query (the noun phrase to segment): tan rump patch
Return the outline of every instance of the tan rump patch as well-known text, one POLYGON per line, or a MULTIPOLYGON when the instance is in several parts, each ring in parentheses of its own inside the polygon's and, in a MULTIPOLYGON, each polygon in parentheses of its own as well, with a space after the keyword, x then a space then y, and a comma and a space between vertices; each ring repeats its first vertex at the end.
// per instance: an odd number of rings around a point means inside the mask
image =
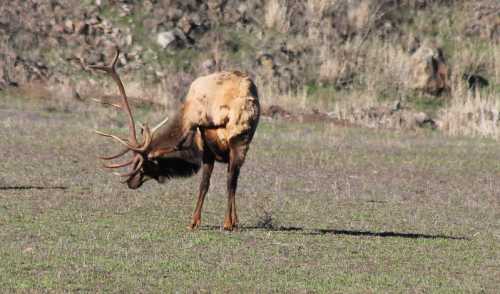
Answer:
POLYGON ((220 141, 225 144, 232 138, 251 131, 255 127, 259 114, 258 98, 253 96, 257 94, 251 90, 255 87, 250 79, 246 74, 237 71, 233 72, 226 72, 216 73, 200 78, 193 82, 188 94, 185 105, 190 105, 185 108, 185 117, 191 126, 204 126, 209 127, 226 125, 224 127, 217 129, 216 133, 220 141))

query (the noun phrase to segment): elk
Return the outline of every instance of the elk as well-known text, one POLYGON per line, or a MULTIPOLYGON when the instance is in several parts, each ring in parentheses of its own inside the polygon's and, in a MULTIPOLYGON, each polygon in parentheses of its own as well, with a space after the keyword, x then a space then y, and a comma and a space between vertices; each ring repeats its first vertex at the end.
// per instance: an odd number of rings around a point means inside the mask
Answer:
POLYGON ((247 75, 237 71, 229 72, 224 71, 197 78, 191 85, 182 106, 173 119, 167 123, 168 117, 152 129, 146 124, 140 124, 142 139, 137 140, 134 120, 123 84, 115 68, 120 53, 118 48, 114 59, 109 66, 90 66, 91 69, 104 71, 110 75, 117 84, 121 97, 121 104, 110 104, 124 111, 128 118, 129 137, 125 138, 95 130, 98 135, 111 138, 125 147, 116 155, 100 157, 104 162, 103 167, 111 169, 130 167, 129 171, 118 175, 124 179, 130 189, 137 189, 148 180, 153 179, 160 183, 171 178, 191 176, 202 170, 201 182, 199 186, 198 198, 189 229, 195 229, 200 226, 202 206, 210 184, 210 180, 215 161, 224 163, 228 165, 227 187, 228 199, 223 226, 224 230, 232 230, 237 228, 238 224, 235 196, 239 174, 259 121, 260 111, 257 89, 254 83, 247 75), (123 156, 129 152, 133 155, 128 161, 120 163, 111 163, 112 160, 123 156))

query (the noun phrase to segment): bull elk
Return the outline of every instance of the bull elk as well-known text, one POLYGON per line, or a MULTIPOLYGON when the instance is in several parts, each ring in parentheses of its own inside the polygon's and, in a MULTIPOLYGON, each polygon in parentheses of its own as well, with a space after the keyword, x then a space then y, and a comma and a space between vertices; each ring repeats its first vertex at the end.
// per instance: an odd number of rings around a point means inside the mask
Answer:
POLYGON ((167 123, 168 117, 152 129, 146 124, 140 124, 142 139, 137 140, 134 120, 123 84, 115 68, 120 53, 118 49, 110 66, 90 66, 91 69, 101 70, 111 75, 118 86, 121 97, 121 104, 111 104, 125 111, 128 118, 129 135, 127 139, 114 135, 96 131, 97 134, 114 139, 125 147, 117 154, 100 158, 105 161, 104 167, 111 169, 130 167, 129 172, 118 174, 131 189, 137 189, 148 180, 153 179, 160 183, 170 178, 195 175, 202 168, 202 175, 197 202, 189 229, 199 228, 201 221, 201 211, 208 188, 215 161, 227 163, 228 167, 227 187, 228 201, 223 226, 224 230, 233 230, 238 224, 235 196, 239 174, 259 121, 260 109, 256 86, 247 75, 239 72, 219 72, 198 78, 191 85, 187 95, 179 111, 172 120, 167 123), (127 161, 120 163, 108 162, 130 152, 133 156, 127 161))

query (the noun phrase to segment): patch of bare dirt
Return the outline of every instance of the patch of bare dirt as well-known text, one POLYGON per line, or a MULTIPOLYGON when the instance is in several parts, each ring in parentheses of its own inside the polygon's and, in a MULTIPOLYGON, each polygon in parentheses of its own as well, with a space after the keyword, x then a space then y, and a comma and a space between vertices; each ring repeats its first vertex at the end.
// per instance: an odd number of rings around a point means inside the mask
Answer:
MULTIPOLYGON (((361 109, 355 113, 360 117, 355 117, 355 121, 362 121, 367 119, 376 125, 374 127, 389 129, 400 129, 398 128, 411 129, 429 127, 433 129, 437 128, 437 123, 428 115, 422 112, 415 112, 407 109, 383 107, 372 107, 365 109, 361 109)), ((297 112, 289 111, 278 105, 263 106, 262 115, 271 119, 277 119, 301 123, 328 123, 344 127, 359 127, 363 125, 357 124, 347 119, 341 119, 335 116, 333 112, 327 113, 314 108, 309 111, 297 112)))
POLYGON ((341 126, 349 127, 355 125, 349 122, 349 121, 336 118, 331 114, 324 112, 314 108, 309 112, 302 112, 294 113, 285 109, 278 105, 271 105, 267 107, 263 107, 262 114, 264 117, 268 117, 272 119, 279 119, 293 122, 308 123, 315 123, 319 122, 330 123, 341 126))

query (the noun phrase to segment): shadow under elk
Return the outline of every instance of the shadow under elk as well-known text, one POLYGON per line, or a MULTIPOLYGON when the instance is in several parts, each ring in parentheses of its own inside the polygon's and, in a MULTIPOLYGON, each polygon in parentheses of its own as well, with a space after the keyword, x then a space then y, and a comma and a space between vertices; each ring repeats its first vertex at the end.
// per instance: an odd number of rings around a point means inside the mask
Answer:
POLYGON ((192 176, 202 169, 202 175, 196 207, 189 228, 194 229, 200 226, 202 206, 210 184, 210 179, 215 161, 226 163, 228 167, 227 187, 228 197, 227 209, 225 213, 223 228, 232 231, 238 224, 235 196, 239 174, 259 121, 260 109, 256 86, 248 76, 240 72, 219 72, 198 78, 191 85, 180 110, 170 122, 167 118, 151 129, 147 124, 139 124, 143 138, 139 141, 136 136, 136 128, 125 90, 120 78, 115 69, 116 63, 120 53, 118 49, 110 66, 92 66, 88 68, 104 71, 110 75, 118 86, 121 96, 121 104, 110 104, 115 107, 124 110, 128 118, 129 136, 125 138, 97 131, 99 135, 112 138, 126 147, 113 156, 98 157, 106 161, 103 166, 112 169, 129 167, 129 172, 118 174, 130 188, 135 190, 148 180, 153 179, 161 184, 170 178, 192 176), (123 163, 113 163, 109 162, 130 152, 133 156, 123 163))

